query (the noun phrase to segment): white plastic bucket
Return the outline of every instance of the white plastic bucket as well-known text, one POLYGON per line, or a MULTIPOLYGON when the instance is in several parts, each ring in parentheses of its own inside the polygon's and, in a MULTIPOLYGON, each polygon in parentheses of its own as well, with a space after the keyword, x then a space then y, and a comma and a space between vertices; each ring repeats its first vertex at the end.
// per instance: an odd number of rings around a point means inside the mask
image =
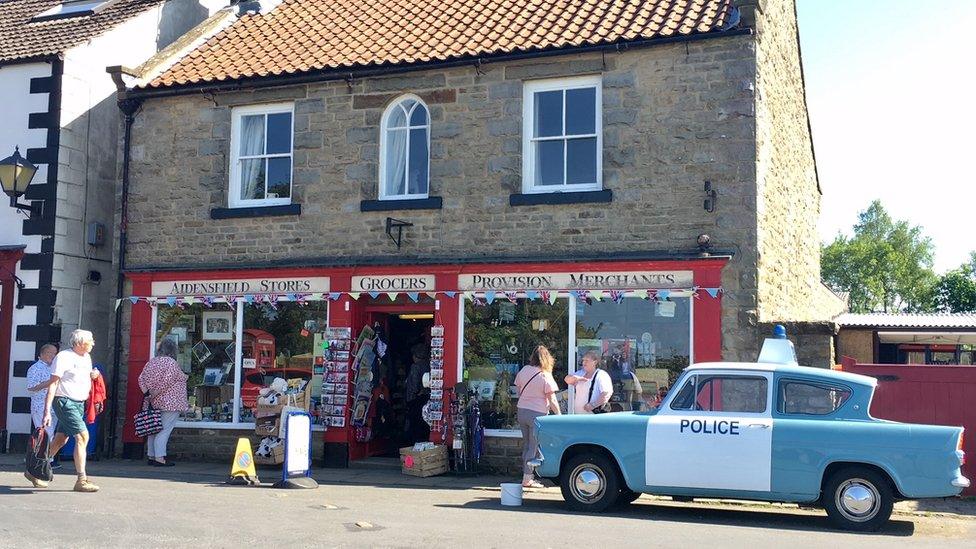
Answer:
POLYGON ((519 483, 503 483, 500 485, 501 491, 501 505, 506 506, 520 506, 522 503, 523 486, 519 483))

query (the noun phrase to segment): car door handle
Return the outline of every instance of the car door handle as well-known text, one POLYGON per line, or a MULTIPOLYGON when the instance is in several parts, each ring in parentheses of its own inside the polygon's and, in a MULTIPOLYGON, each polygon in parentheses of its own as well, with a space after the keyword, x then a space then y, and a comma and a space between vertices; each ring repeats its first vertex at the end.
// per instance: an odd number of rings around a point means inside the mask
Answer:
POLYGON ((755 423, 746 425, 750 428, 757 428, 768 429, 770 426, 767 424, 766 424, 755 423))

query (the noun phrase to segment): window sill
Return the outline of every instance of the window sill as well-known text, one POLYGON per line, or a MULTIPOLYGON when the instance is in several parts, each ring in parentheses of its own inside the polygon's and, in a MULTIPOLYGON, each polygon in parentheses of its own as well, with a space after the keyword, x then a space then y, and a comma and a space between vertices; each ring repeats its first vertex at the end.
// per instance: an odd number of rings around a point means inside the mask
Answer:
POLYGON ((231 208, 212 208, 210 212, 211 219, 222 219, 243 218, 301 215, 301 204, 288 204, 288 205, 268 206, 258 206, 231 208))
POLYGON ((442 208, 442 197, 429 197, 422 199, 373 200, 363 200, 360 204, 360 208, 361 212, 376 211, 415 210, 429 209, 433 210, 442 208))
POLYGON ((593 203, 610 203, 612 200, 612 190, 605 189, 597 191, 559 192, 516 194, 510 194, 510 206, 547 205, 593 203))

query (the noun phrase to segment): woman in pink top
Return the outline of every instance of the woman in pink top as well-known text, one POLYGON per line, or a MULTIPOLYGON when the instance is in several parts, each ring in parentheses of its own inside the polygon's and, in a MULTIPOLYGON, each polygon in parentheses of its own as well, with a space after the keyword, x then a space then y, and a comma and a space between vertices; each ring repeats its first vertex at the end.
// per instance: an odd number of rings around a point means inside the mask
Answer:
POLYGON ((540 345, 534 351, 528 364, 519 371, 515 379, 519 397, 517 405, 517 419, 522 433, 523 447, 523 487, 540 488, 544 486, 534 479, 534 470, 527 462, 537 457, 539 448, 535 422, 535 418, 548 415, 549 411, 557 415, 561 412, 555 397, 558 387, 552 375, 554 359, 546 347, 540 345))
POLYGON ((147 437, 147 446, 148 464, 156 466, 171 466, 175 463, 166 460, 166 448, 169 437, 180 415, 188 409, 187 375, 183 372, 176 360, 178 349, 176 342, 170 338, 166 338, 159 344, 156 356, 147 363, 138 378, 139 385, 153 409, 161 411, 162 430, 155 434, 147 437))

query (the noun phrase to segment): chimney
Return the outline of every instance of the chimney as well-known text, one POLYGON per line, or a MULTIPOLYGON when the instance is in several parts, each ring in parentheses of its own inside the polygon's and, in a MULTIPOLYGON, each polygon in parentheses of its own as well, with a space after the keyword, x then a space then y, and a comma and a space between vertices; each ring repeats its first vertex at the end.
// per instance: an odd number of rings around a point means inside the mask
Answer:
POLYGON ((269 12, 282 3, 283 0, 232 0, 231 5, 237 7, 237 14, 239 17, 247 14, 264 14, 269 12))

